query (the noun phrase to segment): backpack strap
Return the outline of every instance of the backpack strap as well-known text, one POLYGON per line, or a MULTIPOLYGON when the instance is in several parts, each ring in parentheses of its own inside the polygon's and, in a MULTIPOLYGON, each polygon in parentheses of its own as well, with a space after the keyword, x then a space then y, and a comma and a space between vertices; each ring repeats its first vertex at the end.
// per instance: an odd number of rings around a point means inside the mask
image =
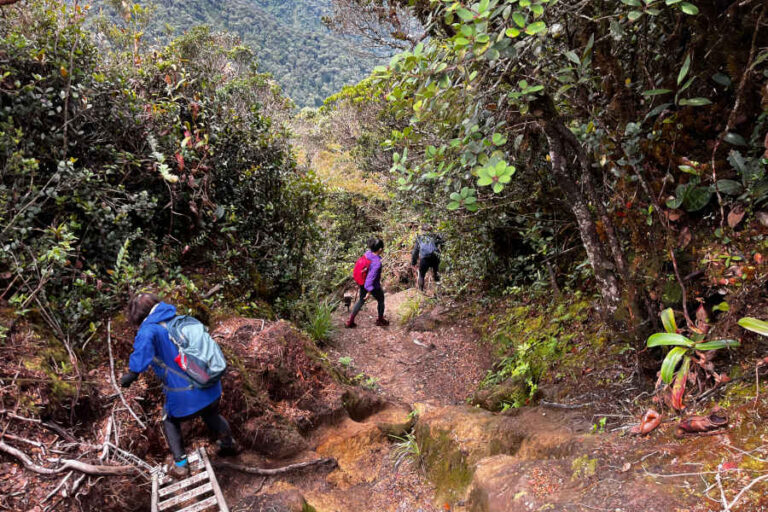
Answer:
POLYGON ((156 357, 153 357, 153 362, 164 370, 164 380, 163 387, 166 392, 177 392, 186 391, 194 389, 191 379, 186 375, 165 364, 163 361, 156 357), (168 387, 165 383, 169 372, 174 374, 187 380, 190 384, 188 386, 181 388, 174 388, 168 387))

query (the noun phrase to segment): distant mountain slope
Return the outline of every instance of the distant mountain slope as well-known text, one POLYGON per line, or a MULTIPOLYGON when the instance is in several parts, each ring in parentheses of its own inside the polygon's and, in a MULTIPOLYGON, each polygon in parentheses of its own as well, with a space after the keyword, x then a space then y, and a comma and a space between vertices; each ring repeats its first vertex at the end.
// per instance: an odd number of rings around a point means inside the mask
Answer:
POLYGON ((174 28, 176 35, 195 25, 206 24, 217 30, 225 30, 238 34, 244 42, 255 50, 261 70, 272 73, 287 94, 300 106, 318 106, 327 97, 339 91, 343 85, 355 83, 368 74, 375 64, 371 61, 353 54, 349 43, 325 28, 319 18, 330 9, 331 0, 154 0, 157 9, 151 31, 156 35, 164 34, 163 27, 167 24, 174 28))

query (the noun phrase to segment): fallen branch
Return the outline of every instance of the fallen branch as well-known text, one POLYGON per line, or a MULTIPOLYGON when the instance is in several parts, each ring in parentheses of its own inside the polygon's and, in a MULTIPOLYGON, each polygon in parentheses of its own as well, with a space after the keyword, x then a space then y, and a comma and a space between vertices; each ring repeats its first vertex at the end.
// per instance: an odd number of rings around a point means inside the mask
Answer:
POLYGON ((63 464, 57 468, 49 468, 35 464, 30 457, 23 452, 1 441, 0 442, 0 451, 12 456, 21 461, 25 468, 36 473, 46 475, 55 475, 65 471, 72 470, 91 475, 114 476, 124 476, 133 475, 137 469, 132 466, 116 466, 94 465, 75 460, 67 459, 62 460, 63 464))
POLYGON ((107 340, 110 363, 110 379, 113 386, 120 398, 123 404, 140 426, 142 429, 146 429, 146 425, 141 420, 129 405, 122 392, 117 384, 114 371, 114 359, 111 344, 111 318, 108 322, 107 340))
POLYGON ((222 285, 221 284, 217 284, 207 292, 203 295, 203 299, 207 299, 209 298, 222 289, 222 285))
MULTIPOLYGON (((72 477, 73 471, 70 471, 60 482, 41 502, 42 503, 46 502, 49 499, 58 492, 61 487, 65 485, 67 481, 72 477)), ((66 488, 63 493, 66 495, 66 488)))
POLYGON ((312 466, 318 466, 327 465, 333 468, 337 467, 337 461, 332 458, 322 458, 320 459, 293 464, 277 468, 262 468, 242 465, 224 461, 216 461, 213 465, 217 467, 232 469, 251 474, 263 476, 271 476, 290 472, 312 466))

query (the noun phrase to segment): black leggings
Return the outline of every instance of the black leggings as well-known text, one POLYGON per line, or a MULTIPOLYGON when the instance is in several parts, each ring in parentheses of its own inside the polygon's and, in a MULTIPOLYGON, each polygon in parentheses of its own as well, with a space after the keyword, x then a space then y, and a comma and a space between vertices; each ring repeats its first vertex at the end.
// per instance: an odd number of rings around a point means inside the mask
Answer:
POLYGON ((433 270, 433 277, 436 284, 440 279, 438 272, 440 262, 440 258, 435 254, 433 254, 420 259, 419 266, 418 285, 420 290, 424 291, 424 280, 430 268, 433 270))
POLYGON ((369 293, 378 301, 378 314, 379 318, 383 318, 385 309, 385 301, 383 289, 379 288, 375 288, 372 292, 368 292, 362 284, 359 289, 359 299, 355 304, 352 311, 352 316, 356 316, 363 306, 367 295, 369 293))
POLYGON ((206 425, 210 433, 213 434, 222 441, 222 446, 231 446, 233 442, 230 428, 227 422, 219 413, 219 399, 216 399, 214 402, 197 412, 187 416, 181 417, 171 417, 167 413, 163 419, 164 428, 167 440, 175 461, 179 461, 186 457, 182 435, 181 423, 197 417, 201 417, 206 425))

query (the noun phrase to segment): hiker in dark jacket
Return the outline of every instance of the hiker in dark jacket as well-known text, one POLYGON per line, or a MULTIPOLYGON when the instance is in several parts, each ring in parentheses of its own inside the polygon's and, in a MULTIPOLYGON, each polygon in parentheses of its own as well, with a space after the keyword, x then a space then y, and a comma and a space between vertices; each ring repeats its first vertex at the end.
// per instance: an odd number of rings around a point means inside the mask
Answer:
POLYGON ((436 284, 440 281, 439 272, 440 256, 443 240, 441 236, 434 233, 430 226, 426 225, 422 227, 423 233, 416 237, 411 256, 411 265, 418 270, 418 284, 419 290, 424 291, 424 282, 426 274, 430 268, 433 270, 433 277, 436 284))
POLYGON ((347 328, 353 328, 358 325, 354 322, 356 316, 363 306, 367 295, 371 295, 378 301, 378 317, 375 323, 378 326, 389 326, 389 321, 384 317, 385 305, 384 291, 381 286, 380 279, 382 266, 381 257, 384 247, 384 242, 379 238, 374 237, 369 240, 368 245, 369 250, 365 253, 365 257, 370 261, 370 264, 364 284, 359 287, 359 298, 355 305, 349 318, 345 324, 347 328))
POLYGON ((154 294, 142 293, 131 299, 128 306, 127 315, 129 322, 138 328, 129 362, 129 371, 120 378, 120 386, 128 387, 150 366, 163 383, 165 396, 163 424, 167 440, 174 459, 170 472, 175 477, 182 478, 190 474, 181 431, 181 423, 199 416, 203 419, 210 432, 219 438, 219 455, 234 455, 235 448, 228 422, 219 413, 219 403, 222 392, 221 382, 204 389, 193 387, 189 379, 180 372, 171 372, 164 368, 179 368, 175 360, 179 353, 177 347, 170 339, 168 331, 161 323, 166 323, 176 317, 176 308, 164 302, 154 294))

